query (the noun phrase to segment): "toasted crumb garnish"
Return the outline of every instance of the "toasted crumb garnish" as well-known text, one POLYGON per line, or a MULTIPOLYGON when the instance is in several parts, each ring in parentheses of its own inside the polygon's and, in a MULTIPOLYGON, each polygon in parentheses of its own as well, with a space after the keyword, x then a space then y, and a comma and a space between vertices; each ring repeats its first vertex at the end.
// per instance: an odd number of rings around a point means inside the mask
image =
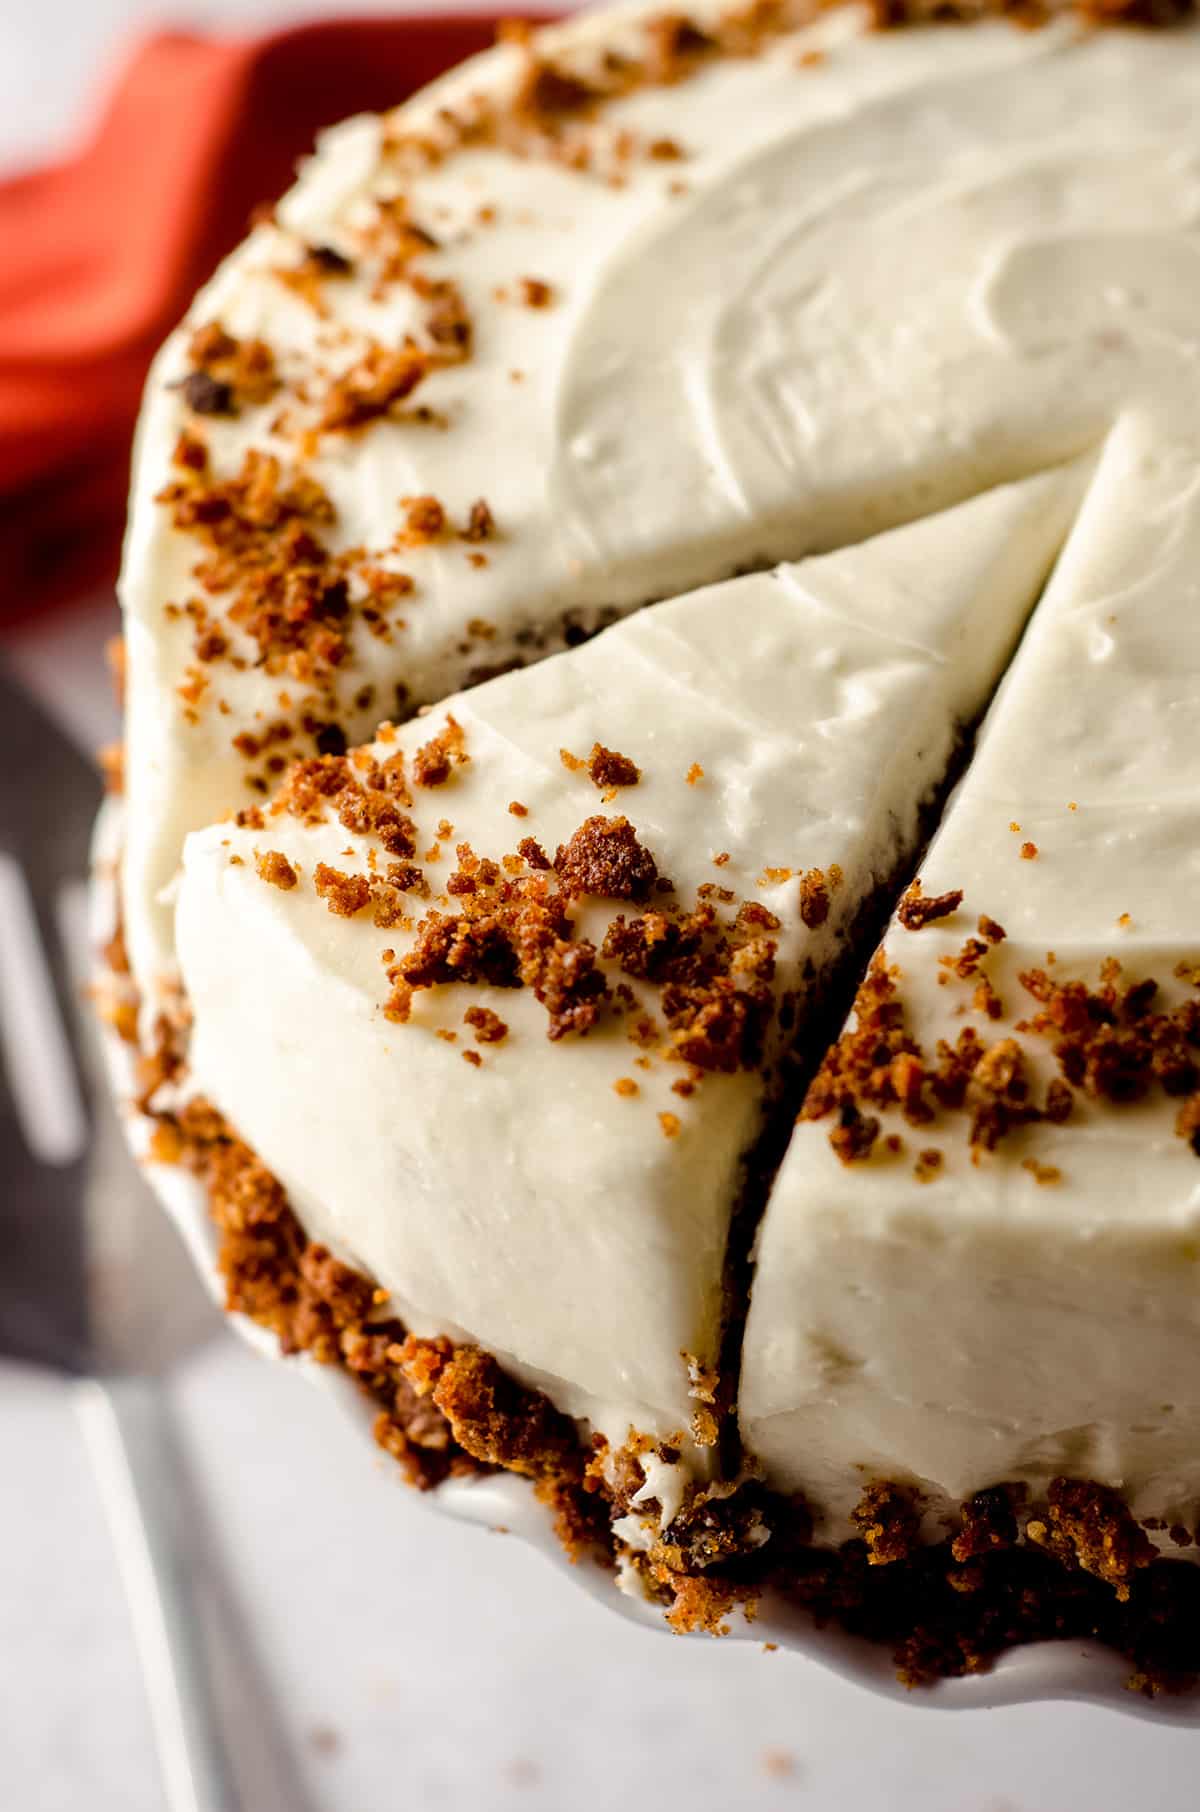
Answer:
POLYGON ((829 893, 825 874, 820 868, 814 868, 803 872, 800 882, 800 912, 803 923, 810 929, 815 929, 827 920, 829 912, 829 893))
POLYGON ((291 890, 297 885, 298 875, 296 869, 284 854, 276 849, 255 855, 256 871, 262 879, 283 890, 291 890))
POLYGON ((1047 1186, 1056 1184, 1062 1180, 1062 1172, 1058 1167, 1042 1163, 1031 1156, 1022 1160, 1022 1168, 1032 1175, 1039 1185, 1047 1186))
POLYGON ((473 1029, 476 1041, 480 1043, 500 1043, 508 1036, 509 1026, 492 1010, 479 1006, 473 1006, 464 1013, 464 1023, 473 1029))
POLYGON ((518 293, 520 302, 525 306, 532 309, 543 309, 551 306, 555 298, 554 288, 547 282, 536 277, 523 277, 518 280, 518 293))
POLYGON ((929 924, 953 914, 962 903, 963 891, 959 889, 935 896, 925 896, 919 877, 914 879, 899 903, 896 916, 901 925, 912 932, 921 929, 929 924))
POLYGON ((586 764, 589 777, 599 789, 636 786, 641 779, 641 773, 635 762, 627 756, 596 742, 593 746, 586 764))

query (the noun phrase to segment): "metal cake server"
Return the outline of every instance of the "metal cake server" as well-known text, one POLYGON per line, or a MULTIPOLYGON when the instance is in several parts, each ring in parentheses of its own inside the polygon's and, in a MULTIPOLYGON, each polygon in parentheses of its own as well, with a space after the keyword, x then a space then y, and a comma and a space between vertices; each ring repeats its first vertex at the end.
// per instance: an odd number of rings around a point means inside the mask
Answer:
POLYGON ((87 961, 85 881, 90 835, 101 791, 93 769, 38 705, 0 667, 0 1354, 58 1369, 70 1378, 108 1515, 142 1663, 169 1812, 242 1812, 226 1747, 203 1630, 198 1527, 166 1411, 161 1379, 170 1365, 219 1326, 219 1317, 127 1152, 101 1070, 94 1030, 79 1013, 80 971, 87 961))

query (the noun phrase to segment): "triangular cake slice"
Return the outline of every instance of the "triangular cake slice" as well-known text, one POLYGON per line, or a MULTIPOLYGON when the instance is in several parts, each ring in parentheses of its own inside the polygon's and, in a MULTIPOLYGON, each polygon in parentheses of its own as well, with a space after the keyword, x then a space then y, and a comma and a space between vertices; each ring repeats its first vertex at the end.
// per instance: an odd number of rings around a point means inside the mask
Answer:
MULTIPOLYGON (((804 1490, 834 1540, 853 1532, 846 1515, 869 1482, 912 1482, 935 1513, 1006 1480, 1026 1487, 1053 1529, 1071 1479, 1119 1488, 1133 1513, 1192 1527, 1200 1484, 1200 1421, 1184 1381, 1200 1340, 1200 1036, 1196 733, 1200 656, 1194 468, 1156 454, 1161 422, 1132 415, 1113 434, 1081 518, 981 734, 975 757, 923 866, 921 891, 904 900, 844 1034, 817 1077, 761 1226, 740 1393, 742 1436, 777 1488, 804 1490)), ((1132 1565, 1148 1546, 1138 1531, 1080 1555, 1094 1570, 1132 1565)), ((1090 1513, 1097 1544, 1112 1507, 1097 1498, 1090 1513)))
POLYGON ((371 1277, 410 1329, 476 1341, 564 1408, 622 1442, 631 1426, 656 1438, 714 1435, 705 1407, 720 1356, 730 1229, 783 1054, 854 933, 857 916, 915 847, 923 814, 1009 657, 1077 508, 1081 473, 1070 467, 1022 482, 840 553, 721 584, 641 612, 580 648, 462 694, 358 751, 299 764, 270 805, 189 837, 177 905, 177 940, 193 1023, 190 1076, 284 1185, 307 1234, 371 1277))

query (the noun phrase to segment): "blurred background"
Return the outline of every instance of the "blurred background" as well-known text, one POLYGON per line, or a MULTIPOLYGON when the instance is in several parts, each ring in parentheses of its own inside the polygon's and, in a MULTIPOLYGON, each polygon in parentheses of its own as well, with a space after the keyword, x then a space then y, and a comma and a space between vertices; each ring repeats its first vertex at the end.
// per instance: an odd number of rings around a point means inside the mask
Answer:
MULTIPOLYGON (((617 1618, 514 1540, 447 1522, 418 1500, 295 1367, 266 1364, 237 1341, 194 1293, 177 1302, 178 1266, 137 1180, 106 1150, 102 1168, 121 1200, 127 1259, 155 1266, 173 1335, 164 1390, 198 1500, 199 1528, 222 1588, 224 1713, 248 1812, 498 1812, 511 1807, 598 1812, 647 1801, 707 1812, 804 1807, 829 1812, 1121 1812, 1192 1807, 1196 1737, 1068 1704, 960 1714, 876 1700, 788 1653, 764 1653, 758 1644, 658 1638, 617 1618)), ((55 452, 70 425, 60 343, 49 452, 39 463, 22 411, 46 403, 11 350, 75 328, 92 280, 70 256, 78 225, 55 186, 15 192, 10 179, 72 154, 101 119, 112 86, 151 33, 171 28, 240 36, 351 10, 267 0, 0 0, 0 184, 0 232, 6 227, 0 276, 0 508, 0 657, 83 752, 118 733, 101 650, 116 621, 107 572, 123 456, 128 385, 62 461, 55 452), (53 547, 57 509, 72 531, 53 547), (40 547, 24 531, 40 510, 40 547)), ((163 1797, 127 1608, 69 1383, 30 1362, 0 1358, 0 1807, 12 1812, 163 1812, 163 1797)), ((138 173, 116 166, 88 202, 88 227, 101 252, 140 232, 138 173)), ((387 0, 356 0, 353 16, 397 17, 387 0)), ((162 141, 168 158, 187 140, 177 119, 162 141)), ((19 1176, 0 1175, 10 1210, 19 1176)))

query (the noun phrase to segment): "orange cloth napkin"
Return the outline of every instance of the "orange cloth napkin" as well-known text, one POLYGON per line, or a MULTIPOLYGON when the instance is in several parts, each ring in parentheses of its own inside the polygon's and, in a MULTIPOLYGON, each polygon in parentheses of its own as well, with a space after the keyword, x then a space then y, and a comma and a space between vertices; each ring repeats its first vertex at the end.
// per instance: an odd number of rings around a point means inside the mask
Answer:
POLYGON ((253 39, 224 40, 168 33, 144 43, 122 73, 91 142, 63 163, 0 183, 0 587, 0 616, 10 618, 107 582, 116 572, 132 429, 148 361, 219 257, 240 239, 254 204, 278 196, 319 128, 356 111, 388 107, 492 38, 494 15, 323 22, 253 39))

